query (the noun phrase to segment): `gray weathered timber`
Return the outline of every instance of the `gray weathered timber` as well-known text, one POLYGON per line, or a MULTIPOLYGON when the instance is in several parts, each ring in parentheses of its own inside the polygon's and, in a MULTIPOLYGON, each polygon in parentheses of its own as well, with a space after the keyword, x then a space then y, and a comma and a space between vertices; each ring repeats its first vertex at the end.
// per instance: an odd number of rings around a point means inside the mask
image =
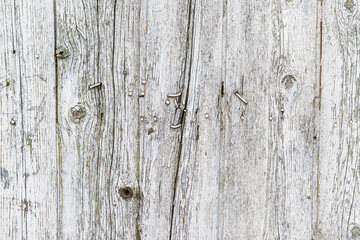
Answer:
POLYGON ((55 239, 57 230, 57 187, 56 126, 55 70, 54 47, 54 7, 52 2, 43 1, 36 4, 29 1, 2 1, 0 5, 1 18, 0 23, 1 55, 0 79, 1 123, 1 129, 0 166, 2 187, 0 200, 1 208, 0 239, 55 239))
POLYGON ((137 94, 140 83, 139 78, 139 26, 138 22, 139 4, 135 1, 113 1, 103 2, 93 1, 83 2, 71 0, 57 3, 56 13, 57 19, 57 51, 65 50, 70 56, 57 60, 58 81, 59 167, 59 214, 58 239, 131 239, 136 236, 139 201, 135 198, 131 200, 122 199, 119 194, 119 189, 125 186, 132 187, 137 195, 139 155, 138 132, 139 107, 137 94), (97 87, 89 87, 97 83, 102 83, 97 87))
POLYGON ((221 189, 220 195, 223 196, 220 207, 224 214, 220 221, 221 238, 228 239, 238 236, 243 239, 312 239, 314 232, 314 223, 313 206, 316 195, 316 180, 313 176, 316 159, 316 150, 317 142, 312 139, 316 135, 315 119, 319 111, 313 102, 317 93, 317 42, 319 41, 317 25, 318 5, 316 1, 281 1, 243 5, 235 1, 227 1, 225 27, 226 44, 224 52, 224 76, 225 95, 223 101, 223 157, 220 163, 221 189), (248 99, 249 105, 244 105, 233 93, 234 89, 240 90, 243 96, 248 99))
POLYGON ((345 239, 352 236, 352 239, 360 239, 359 181, 359 134, 359 53, 360 47, 359 43, 360 21, 358 10, 358 2, 347 1, 346 5, 340 2, 325 2, 322 15, 322 33, 321 84, 322 88, 320 99, 321 103, 320 132, 319 167, 318 236, 322 239, 345 239))
POLYGON ((189 20, 191 12, 191 1, 176 1, 172 3, 167 0, 150 0, 141 4, 140 55, 140 79, 146 81, 145 89, 146 93, 144 98, 139 99, 141 116, 145 118, 140 127, 140 176, 141 204, 140 216, 141 236, 146 239, 169 239, 171 234, 173 214, 173 208, 177 171, 181 150, 182 134, 183 128, 172 129, 171 125, 183 124, 183 110, 186 106, 186 101, 189 70, 187 66, 190 57, 188 52, 189 44, 189 20), (176 98, 169 98, 167 96, 181 92, 181 96, 176 98), (176 102, 180 109, 176 109, 176 102), (171 102, 166 105, 166 101, 171 102))
POLYGON ((202 239, 360 239, 359 168, 359 74, 358 65, 360 49, 358 0, 313 1, 295 0, 246 1, 228 0, 146 0, 42 0, 36 1, 0 0, 0 239, 202 239))

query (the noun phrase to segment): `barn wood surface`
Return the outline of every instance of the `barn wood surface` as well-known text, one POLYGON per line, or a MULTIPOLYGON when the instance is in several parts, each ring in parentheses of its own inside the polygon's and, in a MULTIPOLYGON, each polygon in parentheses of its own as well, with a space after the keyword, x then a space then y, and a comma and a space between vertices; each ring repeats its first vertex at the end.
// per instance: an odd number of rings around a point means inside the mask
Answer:
POLYGON ((360 27, 359 2, 355 0, 315 1, 295 0, 248 1, 228 0, 177 0, 91 0, 87 1, 65 0, 1 0, 0 8, 0 239, 291 239, 360 239, 359 164, 359 82, 360 27))

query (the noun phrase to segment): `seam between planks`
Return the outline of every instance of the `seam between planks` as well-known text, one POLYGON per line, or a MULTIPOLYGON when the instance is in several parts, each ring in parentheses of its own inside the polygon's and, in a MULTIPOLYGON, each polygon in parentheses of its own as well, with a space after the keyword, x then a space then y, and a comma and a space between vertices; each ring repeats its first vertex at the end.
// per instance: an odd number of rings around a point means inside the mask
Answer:
MULTIPOLYGON (((316 122, 319 128, 320 124, 321 116, 320 118, 321 110, 321 105, 322 83, 322 61, 323 35, 323 0, 319 0, 320 2, 320 11, 318 11, 318 14, 320 14, 320 20, 318 20, 319 28, 319 56, 318 60, 319 64, 319 70, 318 76, 319 80, 318 93, 318 118, 316 122)), ((315 234, 314 232, 315 238, 318 238, 319 230, 318 226, 319 224, 319 209, 320 201, 319 203, 320 191, 320 169, 319 171, 320 163, 320 144, 319 144, 321 137, 321 133, 318 128, 317 130, 318 134, 318 142, 317 155, 316 184, 316 200, 315 205, 316 203, 315 209, 316 207, 315 226, 315 234)))
MULTIPOLYGON (((115 87, 115 76, 114 69, 115 49, 115 42, 116 36, 115 38, 116 28, 116 14, 117 0, 115 0, 114 4, 113 17, 113 39, 112 60, 112 64, 111 68, 112 74, 113 96, 114 101, 113 106, 113 114, 114 114, 112 130, 112 144, 111 159, 109 171, 109 179, 111 182, 111 176, 114 157, 115 141, 115 132, 116 116, 115 111, 116 113, 115 98, 116 100, 115 87)), ((112 235, 112 224, 111 197, 111 192, 110 183, 109 181, 108 188, 108 200, 110 215, 109 219, 110 223, 110 238, 112 235)))
POLYGON ((59 86, 58 82, 59 80, 58 61, 55 52, 56 52, 57 42, 57 29, 56 0, 53 0, 54 22, 54 55, 53 53, 55 68, 55 112, 56 110, 55 116, 57 147, 58 147, 57 152, 57 165, 56 163, 57 169, 57 177, 56 181, 57 193, 57 208, 56 213, 57 225, 56 236, 57 234, 57 239, 60 239, 61 229, 61 224, 59 210, 60 212, 60 208, 59 206, 60 202, 61 182, 62 184, 61 171, 61 141, 59 125, 59 86))

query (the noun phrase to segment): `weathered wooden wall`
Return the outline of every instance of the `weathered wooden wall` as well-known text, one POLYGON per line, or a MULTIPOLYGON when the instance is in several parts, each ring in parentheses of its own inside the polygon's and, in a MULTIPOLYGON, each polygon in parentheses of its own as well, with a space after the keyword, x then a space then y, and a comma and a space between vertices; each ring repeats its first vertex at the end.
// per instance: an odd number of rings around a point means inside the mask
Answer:
POLYGON ((360 142, 359 138, 360 104, 360 0, 247 0, 82 0, 0 0, 0 239, 201 239, 360 239, 360 142), (246 100, 247 104, 236 96, 236 91, 246 100), (178 98, 167 95, 181 93, 178 98))

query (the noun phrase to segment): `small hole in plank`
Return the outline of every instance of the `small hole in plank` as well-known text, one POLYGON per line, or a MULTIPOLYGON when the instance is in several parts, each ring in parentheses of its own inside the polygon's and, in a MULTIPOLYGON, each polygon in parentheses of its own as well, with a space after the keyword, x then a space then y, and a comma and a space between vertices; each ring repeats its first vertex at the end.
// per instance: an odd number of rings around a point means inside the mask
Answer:
POLYGON ((133 195, 133 190, 129 187, 123 187, 119 189, 119 194, 124 198, 131 198, 133 195))
POLYGON ((224 95, 224 82, 221 82, 221 97, 225 96, 224 95))

